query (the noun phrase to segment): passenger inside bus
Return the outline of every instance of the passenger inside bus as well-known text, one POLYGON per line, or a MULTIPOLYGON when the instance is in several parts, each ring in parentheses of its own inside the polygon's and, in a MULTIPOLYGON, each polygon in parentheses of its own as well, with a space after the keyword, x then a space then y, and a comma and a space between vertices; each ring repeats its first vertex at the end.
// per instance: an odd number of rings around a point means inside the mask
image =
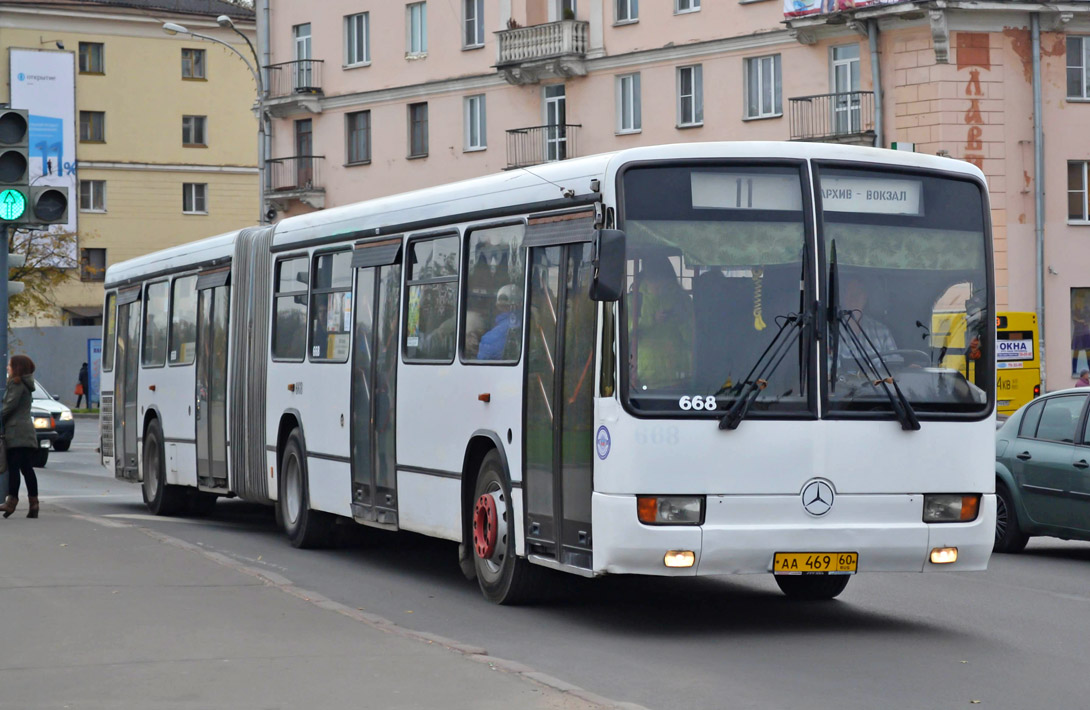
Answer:
MULTIPOLYGON (((521 331, 521 314, 518 308, 522 301, 517 296, 517 285, 509 284, 500 288, 496 297, 495 313, 492 327, 480 337, 477 358, 481 360, 496 360, 517 358, 517 339, 521 331)), ((470 349, 467 336, 467 350, 470 349)))
POLYGON ((849 273, 841 276, 840 293, 841 309, 849 314, 849 325, 847 326, 858 339, 862 348, 862 352, 857 348, 853 339, 849 334, 842 331, 839 358, 839 367, 841 371, 849 370, 854 372, 858 367, 857 360, 874 359, 875 354, 871 349, 876 350, 878 354, 885 354, 897 350, 897 344, 888 326, 872 314, 878 309, 867 309, 870 296, 867 286, 860 277, 849 273))

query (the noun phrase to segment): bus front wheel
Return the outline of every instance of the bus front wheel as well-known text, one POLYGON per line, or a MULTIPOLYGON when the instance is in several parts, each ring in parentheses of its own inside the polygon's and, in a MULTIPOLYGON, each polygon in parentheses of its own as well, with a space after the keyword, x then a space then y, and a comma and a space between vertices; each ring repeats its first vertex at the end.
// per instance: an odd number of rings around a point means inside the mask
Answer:
POLYGON ((512 605, 527 601, 538 584, 541 570, 524 559, 519 559, 515 553, 514 539, 516 522, 511 504, 510 491, 499 454, 493 449, 484 458, 477 478, 471 511, 473 559, 478 583, 484 596, 494 603, 512 605))
POLYGON ((177 514, 184 508, 186 501, 185 497, 186 491, 183 487, 166 484, 164 447, 162 429, 158 420, 154 419, 149 424, 143 441, 143 468, 142 495, 145 503, 151 513, 158 516, 167 516, 177 514))
POLYGON ((289 436, 281 459, 279 483, 278 507, 284 530, 293 546, 297 548, 316 548, 325 546, 330 542, 334 518, 328 513, 312 510, 309 501, 309 490, 305 451, 299 429, 294 429, 289 436))
POLYGON ((804 576, 784 575, 776 575, 775 579, 782 592, 790 598, 801 600, 830 600, 838 596, 846 587, 850 578, 848 575, 808 575, 804 576))

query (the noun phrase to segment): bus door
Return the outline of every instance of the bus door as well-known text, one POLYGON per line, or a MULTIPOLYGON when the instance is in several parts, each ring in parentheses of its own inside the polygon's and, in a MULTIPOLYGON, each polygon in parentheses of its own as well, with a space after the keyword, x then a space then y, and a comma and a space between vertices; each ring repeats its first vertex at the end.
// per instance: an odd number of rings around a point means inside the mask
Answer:
MULTIPOLYGON (((530 282, 528 292, 527 364, 524 385, 524 423, 526 534, 528 553, 564 564, 589 569, 592 565, 591 493, 592 489, 594 350, 596 304, 589 299, 592 247, 585 243, 530 247, 530 282)), ((554 240, 578 234, 591 232, 590 220, 582 219, 553 224, 554 240)), ((527 246, 534 244, 534 222, 527 229, 527 246)))
POLYGON ((118 294, 117 316, 118 320, 115 359, 114 425, 115 457, 115 477, 132 481, 139 481, 138 449, 139 415, 138 406, 139 340, 141 298, 141 289, 137 287, 118 294))
POLYGON ((401 238, 363 244, 354 250, 352 263, 357 273, 354 302, 354 342, 352 359, 351 392, 352 512, 357 522, 396 529, 398 518, 395 435, 396 376, 398 356, 398 322, 401 282, 401 238))
POLYGON ((229 270, 223 269, 218 271, 202 273, 197 280, 198 295, 196 369, 195 415, 198 488, 202 490, 224 490, 228 488, 227 443, 227 417, 228 319, 229 299, 227 283, 229 270))

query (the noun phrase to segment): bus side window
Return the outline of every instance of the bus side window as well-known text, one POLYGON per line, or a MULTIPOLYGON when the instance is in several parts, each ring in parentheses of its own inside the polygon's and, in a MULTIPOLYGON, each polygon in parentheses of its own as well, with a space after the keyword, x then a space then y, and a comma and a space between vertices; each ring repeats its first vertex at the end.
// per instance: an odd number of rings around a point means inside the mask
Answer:
POLYGON ((272 356, 274 360, 291 360, 300 361, 304 359, 306 347, 307 299, 309 279, 308 256, 280 260, 277 265, 274 296, 274 318, 272 338, 272 356))
POLYGON ((141 363, 143 367, 160 367, 166 364, 167 346, 167 334, 169 315, 169 282, 161 281, 147 286, 145 293, 144 322, 143 332, 142 355, 141 363))
POLYGON ((105 324, 104 331, 102 359, 102 371, 109 372, 113 370, 113 366, 116 332, 116 292, 112 292, 107 295, 104 311, 104 319, 105 324))
POLYGON ((197 302, 196 287, 197 275, 175 278, 173 285, 168 363, 172 365, 192 364, 195 357, 197 302))
POLYGON ((412 361, 451 364, 454 358, 457 324, 458 272, 459 236, 453 235, 410 242, 407 263, 407 287, 404 356, 407 363, 412 361))
POLYGON ((314 361, 335 362, 342 363, 347 361, 350 349, 351 318, 352 314, 351 291, 352 284, 351 251, 332 252, 315 256, 311 295, 311 310, 310 359, 314 361))
POLYGON ((466 294, 464 326, 461 345, 464 361, 477 364, 517 362, 521 354, 525 272, 524 256, 521 247, 525 225, 519 224, 473 230, 467 240, 466 294))

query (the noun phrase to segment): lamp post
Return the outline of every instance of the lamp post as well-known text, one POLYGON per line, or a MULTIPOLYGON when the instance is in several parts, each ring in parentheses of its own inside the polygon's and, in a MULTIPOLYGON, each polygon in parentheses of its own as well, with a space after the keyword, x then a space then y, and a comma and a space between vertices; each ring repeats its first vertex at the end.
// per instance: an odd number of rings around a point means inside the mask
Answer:
POLYGON ((222 15, 217 18, 217 23, 222 27, 231 29, 242 37, 248 45, 254 60, 253 65, 246 56, 231 44, 214 37, 191 31, 177 23, 167 22, 162 25, 163 31, 170 35, 183 34, 222 45, 239 57, 250 71, 256 83, 259 120, 258 145, 259 199, 259 224, 266 224, 265 184, 266 160, 266 116, 264 106, 265 91, 260 69, 260 64, 253 46, 248 37, 237 28, 228 16, 222 15))

